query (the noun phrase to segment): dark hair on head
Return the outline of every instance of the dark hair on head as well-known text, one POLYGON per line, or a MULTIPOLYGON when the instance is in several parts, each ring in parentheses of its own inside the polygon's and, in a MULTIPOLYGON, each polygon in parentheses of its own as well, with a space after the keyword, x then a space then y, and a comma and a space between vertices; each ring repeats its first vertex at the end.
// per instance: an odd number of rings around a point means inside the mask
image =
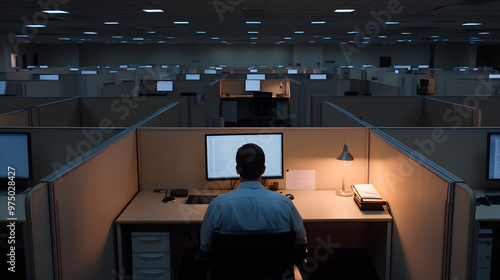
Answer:
POLYGON ((261 175, 265 164, 265 156, 262 148, 255 144, 250 143, 244 145, 239 148, 236 155, 236 159, 237 167, 239 171, 242 178, 249 180, 254 180, 258 179, 261 175))

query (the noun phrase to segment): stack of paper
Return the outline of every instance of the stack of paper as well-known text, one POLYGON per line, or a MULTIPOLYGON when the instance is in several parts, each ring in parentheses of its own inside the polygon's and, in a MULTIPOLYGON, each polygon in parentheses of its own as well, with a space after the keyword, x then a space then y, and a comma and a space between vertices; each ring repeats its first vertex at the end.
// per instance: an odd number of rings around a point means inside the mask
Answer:
POLYGON ((382 204, 383 206, 387 203, 378 192, 372 184, 358 184, 356 185, 352 185, 351 187, 354 193, 354 199, 356 203, 361 210, 383 210, 382 204))

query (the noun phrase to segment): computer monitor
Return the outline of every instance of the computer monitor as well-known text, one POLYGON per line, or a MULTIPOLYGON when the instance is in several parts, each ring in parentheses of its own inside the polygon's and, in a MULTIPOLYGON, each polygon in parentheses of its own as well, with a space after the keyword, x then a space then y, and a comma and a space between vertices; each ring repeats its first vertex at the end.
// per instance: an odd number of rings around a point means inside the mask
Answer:
POLYGON ((247 74, 247 80, 264 80, 266 79, 265 74, 247 74))
POLYGON ((173 91, 173 81, 157 81, 157 86, 156 90, 159 92, 169 92, 173 91))
POLYGON ((288 69, 287 73, 290 74, 298 74, 298 70, 296 69, 288 69))
POLYGON ((229 134, 205 135, 205 142, 206 170, 206 180, 231 180, 240 179, 236 171, 236 153, 238 148, 248 143, 253 143, 258 145, 263 149, 266 160, 265 159, 266 170, 262 177, 267 179, 272 178, 283 178, 283 137, 282 133, 264 133, 260 134, 229 134))
POLYGON ((325 80, 327 79, 327 75, 325 74, 310 74, 310 79, 313 80, 325 80))
POLYGON ((0 81, 0 95, 5 95, 6 93, 6 86, 7 82, 5 81, 0 81))
POLYGON ((245 80, 245 91, 260 91, 260 80, 245 80))
POLYGON ((42 80, 59 80, 59 75, 57 74, 40 74, 39 79, 42 80))
POLYGON ((0 133, 0 180, 4 181, 13 178, 14 181, 21 180, 32 180, 31 147, 31 138, 29 133, 0 133))
POLYGON ((487 170, 487 179, 492 180, 496 180, 500 179, 500 133, 488 133, 487 148, 488 152, 487 159, 488 157, 487 170))
POLYGON ((185 78, 187 79, 185 80, 200 80, 200 74, 186 74, 185 78))
POLYGON ((204 69, 204 74, 216 74, 216 70, 214 69, 204 69))

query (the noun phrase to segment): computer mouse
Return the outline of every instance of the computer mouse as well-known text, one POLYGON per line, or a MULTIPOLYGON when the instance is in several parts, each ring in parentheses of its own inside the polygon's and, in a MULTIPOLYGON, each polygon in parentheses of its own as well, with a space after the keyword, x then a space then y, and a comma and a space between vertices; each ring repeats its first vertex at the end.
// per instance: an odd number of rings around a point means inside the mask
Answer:
POLYGON ((289 198, 291 200, 295 199, 294 198, 294 195, 292 194, 285 194, 285 196, 289 198))
POLYGON ((175 200, 175 198, 170 196, 166 196, 166 197, 162 199, 162 202, 166 202, 166 203, 170 202, 174 202, 175 200))

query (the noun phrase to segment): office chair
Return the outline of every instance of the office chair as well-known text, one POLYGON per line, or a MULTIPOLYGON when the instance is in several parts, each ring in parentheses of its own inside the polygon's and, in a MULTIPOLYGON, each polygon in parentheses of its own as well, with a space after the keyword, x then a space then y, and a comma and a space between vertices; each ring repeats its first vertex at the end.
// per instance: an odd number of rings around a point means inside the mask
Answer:
MULTIPOLYGON (((250 104, 250 109, 252 113, 259 116, 260 118, 271 113, 273 105, 272 101, 272 97, 273 93, 271 92, 254 92, 250 104)), ((272 126, 272 123, 269 121, 260 119, 251 123, 252 126, 272 126)))
POLYGON ((295 279, 294 274, 295 233, 288 230, 269 230, 267 231, 226 231, 214 233, 212 237, 211 279, 230 280, 239 279, 237 280, 280 279, 295 279))

